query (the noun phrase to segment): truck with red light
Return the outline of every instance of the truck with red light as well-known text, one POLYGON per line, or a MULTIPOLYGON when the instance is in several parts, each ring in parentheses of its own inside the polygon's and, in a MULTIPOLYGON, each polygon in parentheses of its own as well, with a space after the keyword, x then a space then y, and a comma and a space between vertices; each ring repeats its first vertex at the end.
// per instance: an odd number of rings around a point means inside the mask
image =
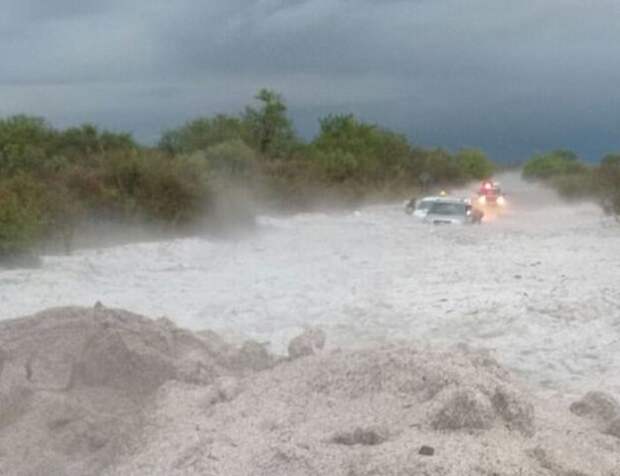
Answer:
POLYGON ((500 207, 504 207, 506 204, 506 200, 499 183, 489 180, 485 180, 480 186, 477 193, 477 202, 479 206, 500 207))

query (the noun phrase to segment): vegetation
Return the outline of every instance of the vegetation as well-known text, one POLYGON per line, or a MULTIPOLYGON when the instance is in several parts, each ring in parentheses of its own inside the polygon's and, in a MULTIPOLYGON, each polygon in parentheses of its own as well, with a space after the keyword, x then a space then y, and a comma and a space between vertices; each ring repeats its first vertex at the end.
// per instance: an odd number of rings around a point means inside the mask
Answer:
POLYGON ((311 142, 304 142, 297 135, 287 114, 287 108, 281 96, 272 91, 260 90, 256 97, 257 105, 248 107, 238 116, 222 116, 195 119, 178 128, 164 133, 158 147, 162 151, 172 156, 180 154, 199 154, 207 161, 215 181, 220 180, 222 176, 237 181, 243 179, 246 186, 254 189, 255 196, 268 201, 275 207, 310 207, 320 199, 332 199, 339 202, 357 201, 372 194, 397 195, 416 187, 461 183, 491 175, 494 166, 482 151, 469 149, 452 154, 442 149, 428 150, 412 147, 404 136, 363 121, 352 115, 331 115, 321 119, 319 133, 311 142))
POLYGON ((610 154, 604 157, 598 165, 589 165, 581 161, 575 153, 565 150, 556 150, 548 153, 535 155, 524 165, 522 174, 525 179, 543 181, 556 189, 561 196, 570 199, 596 199, 608 214, 620 215, 620 154, 610 154))
MULTIPOLYGON (((176 233, 195 232, 207 225, 224 227, 227 215, 235 214, 238 221, 252 221, 250 201, 280 208, 304 209, 329 200, 340 203, 352 203, 371 196, 396 197, 433 187, 457 185, 491 176, 496 167, 480 149, 464 149, 451 153, 444 149, 426 149, 410 145, 405 136, 364 121, 350 114, 330 115, 321 119, 319 132, 312 141, 303 141, 296 134, 282 96, 270 90, 260 90, 254 103, 239 114, 197 118, 175 129, 165 131, 155 148, 139 146, 129 134, 103 131, 90 124, 59 130, 40 118, 21 115, 0 119, 0 262, 15 256, 31 256, 43 242, 60 241, 70 252, 75 232, 88 223, 144 224, 176 233)), ((523 167, 523 176, 528 179, 545 181, 569 198, 596 197, 608 212, 620 214, 620 154, 607 155, 597 167, 585 164, 571 151, 559 150, 533 156, 523 167)))
POLYGON ((598 192, 598 196, 605 211, 616 215, 617 217, 620 216, 620 153, 610 154, 605 156, 594 173, 594 184, 598 192))
POLYGON ((494 171, 495 168, 493 164, 486 156, 483 151, 476 149, 463 149, 457 153, 456 158, 465 176, 470 179, 477 179, 481 180, 490 177, 494 171))
POLYGON ((352 115, 331 115, 320 120, 320 131, 311 142, 302 141, 296 134, 283 98, 274 91, 260 90, 254 103, 239 114, 197 118, 175 129, 164 132, 155 148, 139 146, 129 134, 102 131, 90 124, 58 130, 39 117, 19 116, 0 119, 0 259, 34 252, 39 244, 51 240, 60 240, 70 252, 74 233, 86 223, 147 224, 175 232, 194 231, 206 222, 221 224, 217 219, 224 209, 240 208, 239 196, 245 195, 248 201, 260 200, 271 206, 306 208, 327 197, 340 201, 356 201, 374 194, 396 196, 412 189, 461 183, 490 176, 494 166, 481 150, 464 149, 452 154, 442 149, 429 150, 411 146, 404 136, 363 121, 352 115), (243 191, 231 199, 233 189, 243 191))
POLYGON ((551 152, 543 154, 535 154, 524 166, 523 173, 524 178, 533 179, 541 179, 545 180, 560 176, 575 175, 581 175, 588 172, 588 167, 582 163, 574 152, 566 150, 556 150, 551 152))
POLYGON ((0 120, 0 258, 29 253, 43 240, 60 239, 69 251, 75 228, 86 221, 115 221, 121 223, 151 222, 174 227, 190 224, 203 214, 209 202, 208 190, 207 164, 182 155, 171 157, 158 151, 141 148, 126 134, 117 134, 99 130, 91 125, 59 131, 52 128, 42 119, 22 116, 0 120))

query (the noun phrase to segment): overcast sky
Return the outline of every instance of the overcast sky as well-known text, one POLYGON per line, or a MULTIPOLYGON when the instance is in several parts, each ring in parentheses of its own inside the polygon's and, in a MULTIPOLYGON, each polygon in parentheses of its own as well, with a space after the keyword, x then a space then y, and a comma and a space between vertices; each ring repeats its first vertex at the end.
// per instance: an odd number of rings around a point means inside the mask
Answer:
POLYGON ((23 112, 43 116, 58 128, 90 121, 107 128, 131 131, 142 142, 155 142, 161 131, 197 116, 241 111, 261 86, 276 89, 284 95, 299 132, 307 138, 316 132, 319 117, 331 112, 349 112, 407 134, 415 144, 447 147, 480 146, 495 159, 519 159, 537 151, 560 147, 573 148, 586 159, 597 159, 606 152, 620 149, 620 0, 107 0, 1 0, 0 25, 0 117, 23 112))

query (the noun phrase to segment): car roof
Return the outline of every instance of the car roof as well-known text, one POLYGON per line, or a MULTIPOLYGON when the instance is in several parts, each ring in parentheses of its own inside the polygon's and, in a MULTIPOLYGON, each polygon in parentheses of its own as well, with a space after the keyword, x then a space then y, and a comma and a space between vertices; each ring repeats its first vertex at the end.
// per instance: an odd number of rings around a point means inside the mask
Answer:
POLYGON ((420 201, 436 201, 444 197, 434 196, 428 196, 420 199, 420 201))
POLYGON ((427 201, 447 203, 469 203, 469 200, 465 198, 454 197, 440 196, 427 196, 429 197, 424 197, 419 201, 427 201))

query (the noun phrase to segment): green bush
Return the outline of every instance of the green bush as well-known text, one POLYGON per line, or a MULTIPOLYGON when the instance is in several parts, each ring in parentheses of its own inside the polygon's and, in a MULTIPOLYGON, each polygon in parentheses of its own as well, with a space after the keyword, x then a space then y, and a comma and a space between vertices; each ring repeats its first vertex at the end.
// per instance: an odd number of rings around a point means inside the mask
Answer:
POLYGON ((63 172, 61 179, 70 194, 87 210, 89 215, 98 220, 110 220, 123 218, 124 214, 123 210, 124 206, 121 200, 121 194, 118 188, 122 186, 121 179, 113 175, 108 171, 99 167, 72 166, 63 172))
POLYGON ((87 222, 147 223, 179 230, 201 223, 205 217, 217 226, 227 223, 222 218, 234 207, 243 221, 247 220, 246 210, 254 210, 253 200, 258 199, 273 206, 296 209, 313 207, 319 204, 355 203, 367 197, 396 197, 401 189, 409 192, 420 185, 453 184, 488 175, 493 168, 483 152, 467 148, 453 155, 441 149, 412 148, 404 136, 361 120, 352 115, 330 115, 320 120, 320 131, 311 142, 305 143, 296 136, 285 102, 277 92, 263 89, 255 97, 256 103, 239 114, 200 118, 163 133, 156 149, 138 146, 129 134, 102 131, 90 123, 58 131, 37 117, 15 116, 0 121, 0 256, 31 249, 39 240, 61 237, 69 250, 74 231, 87 222))
POLYGON ((546 180, 556 176, 565 175, 578 174, 587 172, 587 166, 580 162, 576 154, 570 151, 562 150, 558 150, 543 154, 538 154, 534 156, 524 165, 522 173, 523 177, 527 179, 539 179, 546 180))
POLYGON ((334 150, 325 152, 319 151, 315 159, 317 168, 323 179, 328 183, 340 183, 351 179, 355 177, 360 167, 360 163, 352 153, 339 150, 334 150))
POLYGON ((597 189, 599 198, 603 207, 606 212, 611 214, 620 215, 620 154, 609 154, 603 158, 599 167, 594 173, 594 179, 597 189))
POLYGON ((140 186, 136 192, 135 197, 138 208, 148 220, 161 222, 172 225, 189 225, 204 215, 208 209, 209 200, 208 171, 206 164, 202 161, 195 158, 184 156, 170 158, 160 155, 139 157, 140 177, 140 186))
POLYGON ((0 183, 0 258, 4 259, 10 256, 28 252, 37 242, 41 237, 44 231, 44 224, 42 207, 43 203, 44 191, 42 185, 28 177, 21 175, 13 179, 7 180, 0 183))
POLYGON ((430 150, 416 150, 412 156, 413 168, 417 173, 417 178, 424 187, 440 184, 459 184, 466 181, 462 168, 454 157, 444 149, 439 148, 430 150))
POLYGON ((525 164, 522 174, 525 178, 542 180, 547 183, 562 196, 569 199, 582 199, 587 198, 598 200, 605 212, 611 214, 620 215, 620 154, 609 154, 602 159, 599 165, 588 166, 580 161, 575 154, 569 151, 560 150, 546 154, 536 155, 525 164))
POLYGON ((115 151, 125 151, 136 150, 138 147, 134 141, 130 134, 120 133, 115 133, 107 131, 100 132, 95 125, 89 124, 85 124, 79 127, 74 127, 61 131, 55 131, 54 146, 54 155, 64 157, 70 161, 83 163, 103 153, 115 151))
POLYGON ((410 147, 404 136, 382 129, 375 125, 362 122, 352 115, 330 115, 320 121, 320 133, 313 142, 313 146, 319 153, 316 157, 320 167, 324 167, 324 176, 330 181, 342 181, 352 178, 362 182, 378 184, 399 175, 405 171, 410 155, 410 147))
POLYGON ((572 200, 588 198, 594 196, 596 192, 592 174, 587 172, 582 173, 576 173, 553 176, 549 181, 550 185, 563 197, 572 200))
POLYGON ((240 118, 223 115, 218 115, 213 118, 199 118, 188 122, 180 128, 174 129, 164 132, 159 142, 159 148, 170 155, 191 153, 197 151, 203 151, 210 147, 224 142, 240 140, 247 138, 248 134, 244 124, 240 118))
POLYGON ((205 150, 204 157, 208 164, 210 170, 225 177, 235 179, 248 179, 255 175, 257 171, 258 158, 256 152, 239 139, 236 139, 211 146, 205 150))
POLYGON ((455 158, 462 172, 463 176, 467 179, 474 179, 481 180, 489 178, 494 173, 494 165, 488 158, 484 152, 478 149, 461 149, 456 154, 455 158))

